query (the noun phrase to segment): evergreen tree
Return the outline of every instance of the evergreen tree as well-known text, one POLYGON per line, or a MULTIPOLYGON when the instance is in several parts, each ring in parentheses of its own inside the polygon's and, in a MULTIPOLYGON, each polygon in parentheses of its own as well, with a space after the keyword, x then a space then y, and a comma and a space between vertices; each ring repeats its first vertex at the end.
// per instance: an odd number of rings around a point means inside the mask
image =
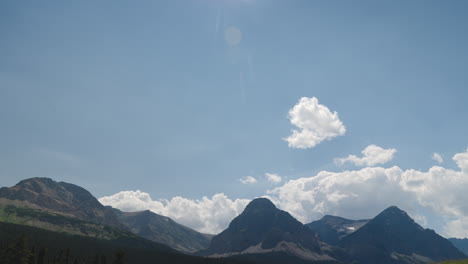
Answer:
POLYGON ((46 250, 45 248, 41 248, 41 249, 38 254, 37 263, 38 264, 45 264, 45 260, 46 250))
POLYGON ((93 261, 92 264, 99 264, 99 255, 100 254, 96 253, 93 261))
POLYGON ((28 247, 28 240, 27 238, 24 234, 19 237, 17 241, 14 242, 6 249, 2 264, 29 264, 31 258, 33 257, 31 252, 28 247))
POLYGON ((115 254, 115 258, 113 264, 123 264, 125 263, 124 259, 125 261, 125 252, 122 250, 118 250, 115 254))
POLYGON ((31 257, 29 259, 28 264, 33 264, 37 263, 35 262, 36 250, 34 245, 33 248, 31 250, 31 257))
POLYGON ((64 259, 63 263, 68 264, 69 264, 70 256, 70 248, 67 248, 64 255, 64 259))
POLYGON ((101 255, 101 264, 107 264, 107 260, 105 255, 103 255, 105 254, 101 255))

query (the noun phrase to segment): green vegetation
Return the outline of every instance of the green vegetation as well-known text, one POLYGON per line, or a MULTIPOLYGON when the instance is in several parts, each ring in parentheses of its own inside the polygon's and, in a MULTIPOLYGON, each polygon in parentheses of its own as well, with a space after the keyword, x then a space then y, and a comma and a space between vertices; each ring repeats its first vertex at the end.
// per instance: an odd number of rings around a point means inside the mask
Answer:
POLYGON ((12 205, 4 205, 0 207, 0 221, 8 223, 38 227, 56 232, 92 237, 103 239, 114 239, 123 236, 130 236, 137 237, 132 233, 115 228, 99 224, 87 222, 79 219, 49 212, 41 210, 24 207, 20 207, 12 205))

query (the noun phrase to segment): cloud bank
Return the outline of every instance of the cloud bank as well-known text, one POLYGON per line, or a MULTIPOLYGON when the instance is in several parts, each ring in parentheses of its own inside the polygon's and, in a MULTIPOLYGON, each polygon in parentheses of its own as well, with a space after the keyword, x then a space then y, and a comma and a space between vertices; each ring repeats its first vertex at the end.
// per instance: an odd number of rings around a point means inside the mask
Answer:
MULTIPOLYGON (((318 219, 326 214, 337 215, 353 219, 371 218, 389 206, 396 205, 406 211, 423 225, 426 220, 424 213, 430 211, 443 225, 442 230, 436 230, 449 237, 468 237, 468 193, 466 189, 468 185, 468 151, 453 155, 454 162, 459 166, 457 170, 449 169, 439 166, 434 166, 425 171, 411 169, 404 170, 397 166, 388 168, 378 167, 367 167, 356 170, 337 172, 322 171, 312 176, 289 181, 281 186, 268 191, 266 197, 270 198, 280 208, 289 212, 299 220, 305 223, 318 219)), ((231 220, 242 212, 249 200, 245 199, 231 199, 223 194, 217 194, 210 198, 204 197, 200 200, 192 200, 180 197, 175 197, 170 200, 158 201, 152 200, 148 194, 140 191, 124 191, 117 194, 99 199, 101 203, 115 207, 125 211, 135 211, 149 209, 156 213, 171 217, 176 221, 202 232, 211 233, 217 233, 226 228, 231 220)))
POLYGON ((292 125, 296 126, 299 130, 292 130, 292 134, 285 139, 288 143, 288 147, 295 148, 305 149, 314 147, 318 144, 325 140, 329 140, 335 137, 344 135, 347 132, 345 127, 339 118, 337 112, 331 112, 326 106, 319 104, 318 99, 314 97, 311 98, 303 97, 299 101, 291 110, 290 108, 288 117, 292 125))
POLYGON ((226 228, 232 219, 238 215, 243 211, 249 200, 245 199, 238 199, 232 200, 222 193, 213 195, 211 198, 205 197, 199 200, 193 200, 177 196, 169 200, 156 201, 152 199, 148 193, 137 190, 138 191, 123 191, 113 195, 100 198, 99 200, 102 204, 111 206, 126 212, 132 212, 146 210, 150 210, 155 213, 169 217, 181 224, 185 225, 203 233, 216 234, 226 228))
POLYGON ((345 158, 339 158, 334 161, 339 165, 342 165, 348 162, 353 164, 356 166, 373 166, 379 164, 383 164, 393 160, 394 154, 396 153, 396 149, 385 149, 373 144, 366 147, 362 152, 362 157, 358 157, 355 155, 350 155, 345 158))
POLYGON ((423 208, 428 209, 445 223, 443 234, 453 237, 468 237, 467 221, 468 217, 468 193, 465 189, 468 185, 468 152, 455 154, 453 158, 460 170, 455 170, 434 166, 425 172, 413 169, 403 170, 396 166, 390 168, 374 167, 363 168, 359 170, 339 172, 331 172, 323 171, 314 176, 290 181, 284 185, 268 192, 281 208, 288 211, 303 222, 308 222, 316 219, 325 214, 332 214, 355 219, 372 217, 385 208, 391 205, 396 205, 407 211, 412 215, 418 215, 423 208))

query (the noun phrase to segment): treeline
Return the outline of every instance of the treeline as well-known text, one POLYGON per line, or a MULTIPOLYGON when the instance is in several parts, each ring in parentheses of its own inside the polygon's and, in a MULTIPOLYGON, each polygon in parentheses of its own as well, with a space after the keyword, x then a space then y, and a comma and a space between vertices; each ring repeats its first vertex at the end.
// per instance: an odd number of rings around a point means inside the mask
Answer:
POLYGON ((28 235, 22 234, 14 241, 9 244, 3 243, 0 247, 0 264, 126 264, 125 257, 126 254, 124 250, 118 250, 110 257, 102 253, 97 253, 92 256, 78 256, 72 254, 70 248, 57 250, 57 249, 50 251, 45 247, 39 247, 34 245, 30 245, 28 235))
POLYGON ((50 231, 34 227, 8 223, 0 222, 0 264, 118 264, 122 263, 131 264, 180 264, 245 264, 250 261, 222 258, 216 259, 199 257, 182 254, 165 246, 139 238, 131 237, 123 237, 111 240, 106 240, 63 233, 50 231))

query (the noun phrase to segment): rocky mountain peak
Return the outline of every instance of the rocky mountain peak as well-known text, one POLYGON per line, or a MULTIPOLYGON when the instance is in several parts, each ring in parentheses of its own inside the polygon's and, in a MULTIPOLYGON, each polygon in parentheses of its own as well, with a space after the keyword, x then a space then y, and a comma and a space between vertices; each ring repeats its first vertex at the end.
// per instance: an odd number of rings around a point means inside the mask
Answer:
POLYGON ((309 252, 313 252, 317 255, 321 254, 319 243, 314 232, 307 228, 288 213, 279 209, 270 201, 264 198, 258 198, 250 202, 242 213, 232 221, 227 229, 212 239, 210 248, 203 252, 201 252, 205 255, 236 254, 243 252, 255 253, 260 251, 277 250, 278 245, 286 243, 289 245, 295 245, 302 250, 309 252))

